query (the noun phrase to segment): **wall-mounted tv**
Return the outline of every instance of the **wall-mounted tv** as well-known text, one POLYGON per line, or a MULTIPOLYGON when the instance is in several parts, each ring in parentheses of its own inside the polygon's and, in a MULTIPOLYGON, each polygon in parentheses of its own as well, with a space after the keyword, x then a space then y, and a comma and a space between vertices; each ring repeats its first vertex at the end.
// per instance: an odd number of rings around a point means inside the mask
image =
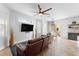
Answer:
POLYGON ((21 32, 26 32, 33 31, 33 25, 29 24, 21 24, 21 32))

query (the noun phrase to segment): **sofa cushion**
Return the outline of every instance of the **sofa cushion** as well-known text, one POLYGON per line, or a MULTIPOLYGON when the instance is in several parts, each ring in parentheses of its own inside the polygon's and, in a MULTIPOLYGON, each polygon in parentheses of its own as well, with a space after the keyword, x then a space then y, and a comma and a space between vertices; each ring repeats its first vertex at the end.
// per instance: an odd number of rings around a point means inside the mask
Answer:
POLYGON ((41 35, 42 40, 43 39, 47 38, 47 35, 41 35))
POLYGON ((26 44, 27 46, 26 42, 24 45, 24 41, 23 43, 20 43, 16 45, 19 49, 20 47, 20 50, 24 51, 26 48, 26 44))
POLYGON ((43 38, 35 38, 37 39, 28 40, 28 44, 31 44, 38 41, 42 39, 43 38))

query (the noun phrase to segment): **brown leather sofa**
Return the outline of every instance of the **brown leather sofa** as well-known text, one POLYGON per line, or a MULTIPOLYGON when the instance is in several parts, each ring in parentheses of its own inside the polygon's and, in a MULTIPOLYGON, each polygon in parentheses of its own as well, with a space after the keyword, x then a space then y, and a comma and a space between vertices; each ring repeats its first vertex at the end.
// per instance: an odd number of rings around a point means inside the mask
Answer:
POLYGON ((17 56, 25 56, 26 49, 27 43, 28 42, 21 42, 17 44, 16 43, 16 48, 17 56))
POLYGON ((47 47, 48 47, 49 43, 49 41, 48 36, 41 36, 40 38, 32 39, 33 40, 28 40, 28 42, 19 43, 15 46, 17 46, 17 55, 20 56, 36 56, 37 55, 47 47))
POLYGON ((26 52, 25 54, 31 56, 38 55, 41 51, 42 46, 43 42, 44 41, 40 38, 32 40, 29 40, 27 45, 26 52))
POLYGON ((49 43, 49 37, 48 36, 44 36, 43 38, 42 36, 43 41, 42 50, 43 50, 48 47, 49 43))

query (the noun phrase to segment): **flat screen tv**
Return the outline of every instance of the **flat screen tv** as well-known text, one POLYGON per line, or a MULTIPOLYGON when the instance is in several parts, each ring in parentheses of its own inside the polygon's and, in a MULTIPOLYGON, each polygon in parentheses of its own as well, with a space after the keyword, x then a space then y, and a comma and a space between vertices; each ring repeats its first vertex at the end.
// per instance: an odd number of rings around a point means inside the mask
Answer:
POLYGON ((26 32, 33 31, 33 25, 29 24, 22 24, 21 27, 21 32, 26 32))

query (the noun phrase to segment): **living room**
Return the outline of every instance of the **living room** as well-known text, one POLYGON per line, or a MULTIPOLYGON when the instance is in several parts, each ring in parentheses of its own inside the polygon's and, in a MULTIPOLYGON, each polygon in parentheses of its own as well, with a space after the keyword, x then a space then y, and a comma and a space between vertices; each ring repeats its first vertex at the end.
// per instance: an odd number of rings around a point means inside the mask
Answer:
POLYGON ((34 55, 49 56, 66 55, 66 56, 75 55, 79 55, 79 53, 76 53, 78 50, 77 46, 78 34, 76 36, 72 33, 75 32, 78 33, 79 23, 78 8, 79 4, 73 3, 72 4, 68 3, 63 3, 65 4, 61 3, 60 4, 58 3, 39 3, 41 4, 35 3, 0 3, 0 25, 1 23, 0 28, 1 26, 0 30, 1 34, 0 35, 1 40, 0 43, 0 49, 2 52, 1 51, 0 55, 18 56, 32 56, 34 55), (12 47, 16 45, 17 44, 17 49, 19 49, 16 52, 17 54, 15 55, 15 49, 12 47), (23 53, 18 46, 25 50, 23 53), (26 46, 30 47, 28 49, 27 51, 26 47, 24 49, 24 46, 26 46), (29 42, 34 44, 31 44, 26 45, 28 43, 29 42), (22 44, 19 44, 17 43, 21 43, 23 42, 27 42, 22 44), (63 45, 63 47, 61 52, 61 50, 61 45, 63 45), (63 50, 64 47, 65 49, 66 47, 65 54, 64 53, 64 48, 63 50), (65 44, 70 46, 64 46, 65 44), (74 36, 77 38, 72 38, 74 36), (37 50, 32 50, 35 48, 37 50), (30 50, 30 51, 28 54, 27 52, 30 50), (71 33, 72 34, 74 35, 72 37, 71 33), (41 51, 42 51, 42 53, 38 52, 41 51), (5 55, 5 51, 7 52, 5 55), (41 10, 42 8, 43 10, 43 11, 41 10), (43 13, 46 12, 45 14, 43 13), (36 52, 31 52, 34 51, 36 52), (35 39, 35 41, 34 40, 33 39, 35 39), (31 41, 29 40, 33 40, 31 41), (32 43, 34 42, 36 43, 32 43), (7 48, 8 46, 8 50, 7 48), (10 51, 8 51, 9 49, 10 51), (10 54, 8 53, 10 52, 10 54), (71 40, 68 40, 69 39, 71 40), (57 42, 54 42, 55 41, 57 42), (49 52, 46 52, 47 51, 49 52), (60 54, 61 53, 63 54, 60 54))
POLYGON ((13 38, 11 40, 12 42, 13 40, 13 44, 16 44, 20 42, 27 41, 31 39, 34 39, 41 36, 42 35, 46 35, 48 30, 47 27, 47 21, 45 17, 44 18, 38 17, 40 18, 36 17, 35 18, 35 13, 33 16, 28 14, 28 9, 29 8, 31 8, 26 6, 29 6, 31 4, 14 3, 12 4, 8 4, 2 3, 4 4, 0 4, 1 10, 1 24, 3 25, 3 29, 1 27, 1 30, 4 30, 3 33, 3 37, 0 38, 2 38, 1 42, 4 42, 0 44, 1 46, 0 45, 0 50, 2 50, 10 45, 10 39, 12 36, 11 33, 13 33, 13 38), (28 27, 27 31, 23 31, 23 28, 22 27, 24 26, 27 25, 31 27, 33 26, 33 28, 31 29, 28 27), (27 12, 24 11, 26 11, 27 9, 27 12), (43 20, 44 19, 46 20, 43 20))

